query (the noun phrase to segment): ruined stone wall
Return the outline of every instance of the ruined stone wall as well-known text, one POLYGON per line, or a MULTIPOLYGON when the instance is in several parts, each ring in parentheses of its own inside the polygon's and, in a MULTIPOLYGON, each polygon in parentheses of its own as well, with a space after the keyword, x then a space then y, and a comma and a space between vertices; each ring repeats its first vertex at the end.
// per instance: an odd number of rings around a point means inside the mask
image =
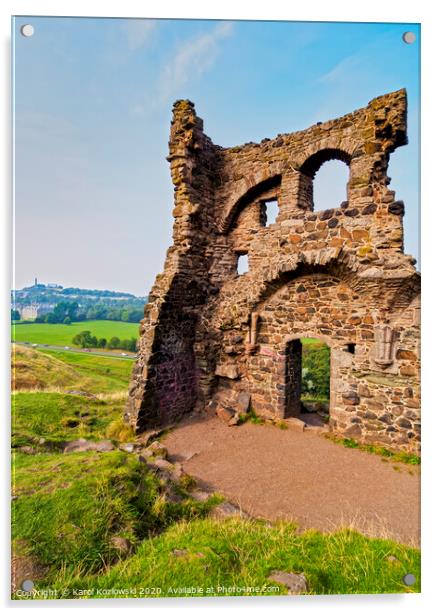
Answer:
POLYGON ((403 254, 403 205, 388 188, 387 166, 391 152, 406 142, 406 93, 402 90, 372 100, 368 106, 339 119, 319 124, 306 130, 232 148, 215 147, 202 131, 202 124, 188 100, 176 103, 170 141, 171 174, 175 186, 174 245, 169 251, 163 275, 158 276, 142 321, 139 357, 133 375, 127 417, 138 430, 175 419, 194 408, 203 409, 210 400, 247 392, 256 413, 283 418, 292 409, 285 377, 290 359, 287 349, 292 342, 306 336, 322 338, 331 347, 331 383, 330 424, 333 430, 366 441, 382 442, 397 448, 416 449, 419 442, 419 279, 412 257, 403 254), (346 201, 327 210, 314 212, 313 179, 320 166, 329 159, 339 159, 350 167, 346 201), (274 224, 266 225, 266 202, 276 199, 280 210, 274 224), (241 276, 237 272, 238 257, 248 255, 249 271, 241 276))
POLYGON ((204 135, 202 120, 197 117, 192 102, 179 100, 174 106, 169 145, 169 159, 174 187, 174 215, 173 246, 168 250, 163 274, 158 275, 149 296, 149 302, 145 307, 145 316, 141 323, 138 358, 133 371, 129 402, 126 411, 126 419, 139 429, 158 424, 169 423, 191 409, 197 398, 198 379, 193 345, 195 328, 200 308, 209 294, 211 286, 206 268, 206 261, 210 235, 214 233, 213 214, 213 185, 216 173, 215 145, 204 135))

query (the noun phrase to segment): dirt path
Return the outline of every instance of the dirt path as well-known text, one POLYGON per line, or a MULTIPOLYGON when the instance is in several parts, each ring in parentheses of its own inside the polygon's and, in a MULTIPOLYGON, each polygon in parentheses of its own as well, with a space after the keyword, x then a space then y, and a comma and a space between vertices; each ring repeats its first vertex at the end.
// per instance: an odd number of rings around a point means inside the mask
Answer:
POLYGON ((315 528, 326 531, 342 526, 351 526, 369 535, 389 537, 408 544, 419 545, 419 490, 420 482, 417 468, 398 464, 400 471, 394 470, 392 462, 383 462, 379 456, 341 446, 311 432, 298 432, 292 429, 284 430, 272 425, 258 425, 247 423, 238 427, 229 427, 215 416, 204 419, 190 419, 178 425, 164 440, 172 461, 182 461, 185 470, 197 479, 205 489, 220 492, 252 516, 271 520, 284 519, 296 521, 302 529, 315 528))

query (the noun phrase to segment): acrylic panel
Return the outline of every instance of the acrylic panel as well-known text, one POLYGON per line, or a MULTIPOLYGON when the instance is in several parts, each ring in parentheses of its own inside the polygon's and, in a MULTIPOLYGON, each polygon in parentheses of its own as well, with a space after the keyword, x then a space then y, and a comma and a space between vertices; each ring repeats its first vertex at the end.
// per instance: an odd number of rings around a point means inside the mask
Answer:
POLYGON ((420 355, 419 180, 420 24, 19 17, 12 19, 13 66, 14 276, 11 295, 12 391, 12 599, 77 599, 403 593, 420 591, 419 471, 420 467, 420 355))

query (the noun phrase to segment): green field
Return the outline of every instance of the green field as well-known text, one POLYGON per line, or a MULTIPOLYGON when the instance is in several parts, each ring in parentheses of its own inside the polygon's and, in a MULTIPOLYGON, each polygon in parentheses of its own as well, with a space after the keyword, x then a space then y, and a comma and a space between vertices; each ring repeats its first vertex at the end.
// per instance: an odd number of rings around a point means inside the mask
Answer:
POLYGON ((20 342, 25 342, 63 346, 74 346, 71 341, 75 335, 83 331, 88 330, 96 337, 109 339, 115 336, 123 339, 138 338, 139 324, 119 321, 99 320, 94 321, 89 321, 75 322, 69 325, 61 324, 33 323, 22 323, 11 326, 11 339, 20 342))

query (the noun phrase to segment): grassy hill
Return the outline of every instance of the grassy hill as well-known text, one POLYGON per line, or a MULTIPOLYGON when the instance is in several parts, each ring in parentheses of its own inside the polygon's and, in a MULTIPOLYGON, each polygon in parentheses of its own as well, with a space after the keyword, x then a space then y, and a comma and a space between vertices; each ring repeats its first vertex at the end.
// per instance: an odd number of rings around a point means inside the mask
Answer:
POLYGON ((13 560, 18 569, 31 571, 37 590, 57 591, 60 598, 77 598, 80 589, 86 597, 124 596, 129 597, 164 596, 188 596, 183 587, 202 587, 204 595, 252 594, 248 587, 260 588, 255 594, 285 594, 288 590, 281 585, 275 589, 269 579, 272 569, 304 572, 310 584, 309 593, 346 593, 419 592, 420 558, 418 550, 383 539, 371 539, 349 529, 327 534, 314 531, 299 533, 291 522, 267 523, 263 520, 213 519, 208 515, 220 497, 214 496, 204 502, 195 501, 187 484, 175 484, 172 491, 134 455, 124 451, 61 453, 60 447, 63 442, 81 437, 91 440, 112 438, 114 443, 134 438, 129 431, 118 430, 127 394, 132 361, 71 353, 43 351, 17 347, 14 354, 15 389, 12 400, 13 492, 12 510, 13 560), (415 573, 417 584, 409 588, 402 583, 402 576, 408 572, 415 573), (127 541, 130 547, 125 553, 118 549, 115 538, 127 541), (131 589, 127 595, 119 594, 118 589, 131 589))
POLYGON ((87 354, 72 353, 47 349, 42 351, 13 344, 11 365, 12 375, 12 386, 14 390, 52 390, 56 387, 60 391, 75 389, 84 390, 91 393, 99 393, 119 391, 127 391, 133 360, 129 359, 121 359, 109 356, 103 357, 87 354))
POLYGON ((36 439, 44 438, 49 442, 57 443, 78 438, 105 438, 106 431, 111 422, 121 419, 126 401, 129 380, 133 362, 116 358, 47 351, 43 352, 14 345, 12 363, 12 415, 13 443, 18 446, 33 445, 36 439))
POLYGON ((114 336, 124 339, 137 338, 139 331, 139 325, 135 323, 130 323, 118 321, 98 320, 94 321, 88 321, 74 322, 70 325, 60 324, 34 323, 23 323, 13 324, 11 330, 11 339, 20 342, 25 342, 63 346, 74 346, 71 341, 75 335, 83 331, 88 330, 96 337, 109 339, 114 336))

